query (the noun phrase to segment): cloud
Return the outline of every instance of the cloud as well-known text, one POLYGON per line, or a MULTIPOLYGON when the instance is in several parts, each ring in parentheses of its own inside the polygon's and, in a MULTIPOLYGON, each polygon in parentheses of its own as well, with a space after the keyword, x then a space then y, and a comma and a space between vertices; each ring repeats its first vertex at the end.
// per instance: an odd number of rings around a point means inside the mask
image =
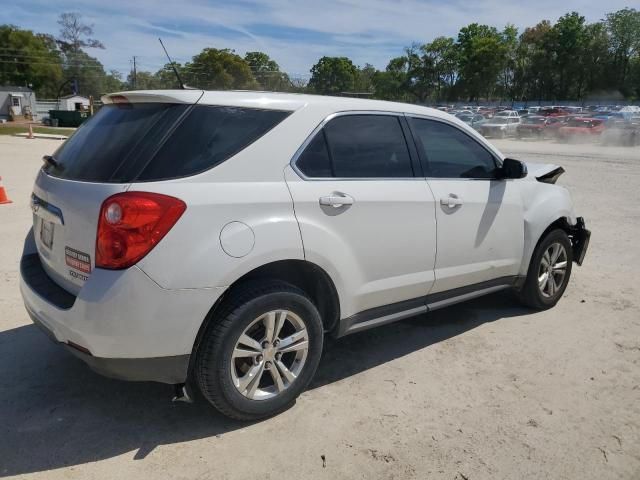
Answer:
POLYGON ((390 58, 401 54, 403 48, 414 41, 426 42, 440 35, 455 36, 461 27, 472 22, 485 23, 501 28, 510 22, 520 28, 533 25, 543 19, 555 20, 566 12, 576 10, 592 21, 600 20, 606 12, 624 8, 629 0, 612 0, 605 2, 570 0, 537 0, 533 2, 513 2, 505 0, 477 0, 473 2, 457 0, 326 0, 320 1, 262 0, 219 1, 191 0, 174 1, 140 0, 85 0, 81 2, 74 0, 22 0, 3 4, 3 17, 21 27, 52 34, 57 33, 57 17, 61 12, 76 11, 82 14, 87 22, 94 24, 94 36, 105 44, 106 49, 89 51, 109 69, 116 69, 125 74, 130 70, 131 56, 136 55, 143 70, 156 70, 167 61, 157 41, 157 36, 162 36, 171 54, 177 61, 185 62, 205 47, 230 48, 241 54, 254 50, 263 50, 277 61, 283 69, 295 76, 308 76, 310 67, 323 55, 342 55, 350 57, 357 65, 369 63, 383 69, 390 58))

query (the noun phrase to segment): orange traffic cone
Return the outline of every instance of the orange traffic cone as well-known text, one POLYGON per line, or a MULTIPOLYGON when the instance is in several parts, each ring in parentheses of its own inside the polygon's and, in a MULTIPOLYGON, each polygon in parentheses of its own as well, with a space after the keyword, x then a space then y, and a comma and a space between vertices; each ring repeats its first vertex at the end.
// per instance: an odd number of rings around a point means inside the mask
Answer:
POLYGON ((0 204, 5 204, 12 203, 12 201, 7 197, 6 192, 4 188, 4 186, 2 186, 2 179, 0 176, 0 204))
POLYGON ((33 132, 32 125, 30 122, 28 125, 28 133, 27 138, 29 139, 33 139, 35 138, 33 132))

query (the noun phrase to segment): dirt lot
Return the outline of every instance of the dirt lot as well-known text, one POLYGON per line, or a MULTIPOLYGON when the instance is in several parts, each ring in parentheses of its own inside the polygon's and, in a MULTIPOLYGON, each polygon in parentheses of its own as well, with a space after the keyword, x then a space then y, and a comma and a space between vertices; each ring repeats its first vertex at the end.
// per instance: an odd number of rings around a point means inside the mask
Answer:
POLYGON ((640 173, 640 149, 556 145, 551 143, 503 141, 496 142, 504 152, 521 159, 564 165, 567 172, 560 181, 571 189, 578 213, 585 216, 594 236, 584 267, 576 269, 564 299, 552 310, 536 314, 521 308, 509 294, 499 294, 419 318, 355 335, 329 344, 314 384, 287 413, 253 425, 227 421, 203 404, 170 404, 171 389, 164 385, 123 383, 99 377, 44 336, 30 322, 20 301, 17 271, 22 239, 31 221, 27 198, 42 155, 51 152, 60 142, 0 137, 0 174, 14 203, 0 208, 0 476, 19 475, 51 479, 137 478, 172 479, 219 478, 305 478, 534 479, 640 479, 640 173))

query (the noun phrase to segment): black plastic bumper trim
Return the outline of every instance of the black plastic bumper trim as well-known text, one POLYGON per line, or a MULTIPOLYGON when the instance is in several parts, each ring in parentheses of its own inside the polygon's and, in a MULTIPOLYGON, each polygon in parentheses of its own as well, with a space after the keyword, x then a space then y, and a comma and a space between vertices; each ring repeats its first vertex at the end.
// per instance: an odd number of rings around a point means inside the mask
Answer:
POLYGON ((178 384, 185 383, 187 377, 190 355, 184 355, 164 357, 134 358, 105 358, 92 356, 81 352, 75 348, 65 344, 66 348, 75 356, 79 358, 98 374, 115 379, 129 381, 150 381, 168 384, 178 384))
POLYGON ((185 383, 188 373, 190 355, 184 355, 161 357, 135 358, 107 358, 93 356, 82 352, 70 345, 58 341, 48 327, 30 312, 29 312, 34 324, 42 330, 53 341, 58 345, 62 345, 70 352, 89 366, 95 372, 106 377, 128 381, 149 381, 170 384, 178 384, 185 383))
POLYGON ((582 265, 588 249, 591 234, 590 230, 586 229, 584 219, 583 217, 578 217, 576 225, 573 227, 572 232, 573 257, 575 262, 580 266, 582 265))
POLYGON ((68 310, 75 304, 76 297, 58 285, 48 276, 43 267, 38 253, 23 255, 20 264, 21 275, 26 284, 38 295, 48 302, 61 309, 68 310))

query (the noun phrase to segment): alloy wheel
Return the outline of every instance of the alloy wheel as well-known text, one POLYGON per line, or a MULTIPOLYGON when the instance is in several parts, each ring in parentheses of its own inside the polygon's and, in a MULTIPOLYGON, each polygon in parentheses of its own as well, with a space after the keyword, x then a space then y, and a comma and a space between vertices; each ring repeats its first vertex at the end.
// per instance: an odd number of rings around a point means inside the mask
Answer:
POLYGON ((557 292, 562 286, 565 279, 567 267, 567 253, 564 246, 557 242, 552 244, 545 250, 540 263, 538 274, 538 286, 543 297, 548 298, 555 296, 557 292))
POLYGON ((252 400, 266 400, 279 395, 293 384, 304 367, 309 352, 309 341, 307 329, 303 320, 293 312, 286 310, 273 310, 260 316, 250 323, 238 339, 232 353, 231 366, 231 377, 236 389, 244 396, 252 400))

